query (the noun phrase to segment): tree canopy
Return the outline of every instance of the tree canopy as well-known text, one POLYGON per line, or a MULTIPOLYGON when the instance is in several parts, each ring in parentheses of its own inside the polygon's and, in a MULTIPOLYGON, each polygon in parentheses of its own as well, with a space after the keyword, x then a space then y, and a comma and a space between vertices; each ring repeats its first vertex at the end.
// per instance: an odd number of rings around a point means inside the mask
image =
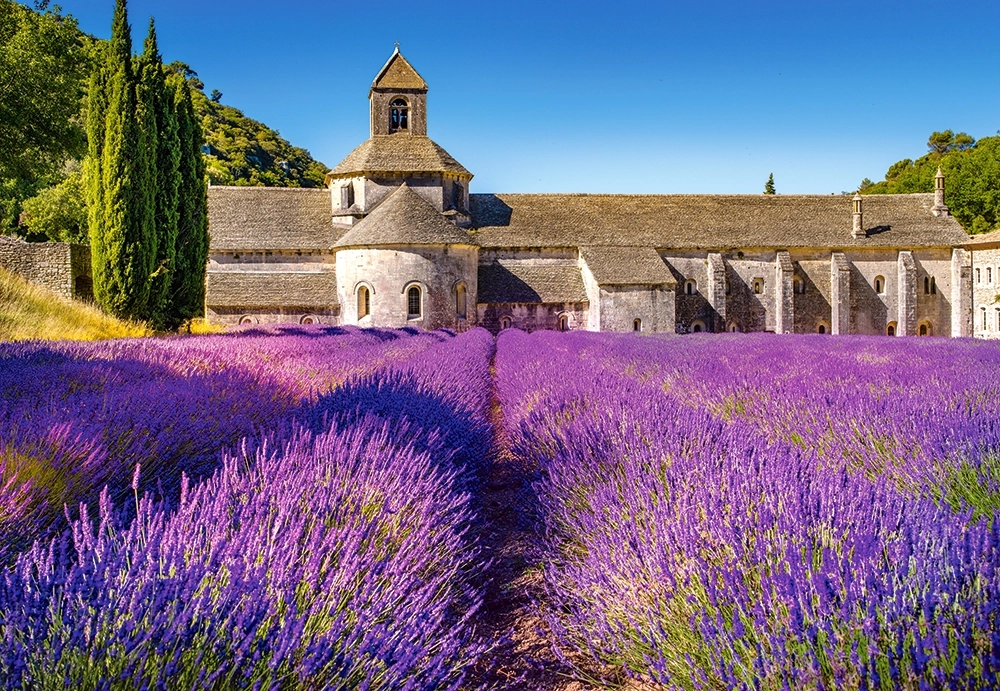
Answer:
POLYGON ((1000 135, 982 138, 977 141, 965 133, 954 134, 951 130, 932 133, 927 142, 929 152, 916 160, 903 159, 890 166, 883 181, 874 183, 867 179, 862 181, 858 190, 866 194, 897 194, 930 192, 934 191, 934 177, 939 165, 946 178, 946 202, 955 218, 970 233, 986 232, 1000 226, 1000 135))

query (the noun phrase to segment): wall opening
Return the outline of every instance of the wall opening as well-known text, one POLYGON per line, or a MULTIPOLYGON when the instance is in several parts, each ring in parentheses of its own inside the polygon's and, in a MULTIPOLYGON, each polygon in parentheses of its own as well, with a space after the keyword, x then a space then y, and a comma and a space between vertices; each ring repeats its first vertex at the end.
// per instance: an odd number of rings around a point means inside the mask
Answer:
POLYGON ((407 317, 411 319, 421 317, 421 293, 419 287, 413 286, 407 290, 407 317))
POLYGON ((896 322, 889 322, 886 327, 886 336, 896 336, 896 332, 897 326, 896 322))
POLYGON ((699 320, 697 320, 691 323, 691 331, 694 333, 700 333, 706 331, 706 327, 705 323, 699 320))
POLYGON ((830 333, 831 329, 829 324, 825 321, 820 321, 817 326, 816 333, 825 335, 830 333))
POLYGON ((239 318, 238 323, 241 325, 249 325, 257 323, 255 318, 250 316, 243 316, 239 318))
POLYGON ((876 276, 874 280, 874 288, 876 293, 880 295, 885 294, 885 281, 884 277, 880 276, 876 276))
POLYGON ((764 282, 762 278, 754 278, 752 284, 752 289, 754 294, 759 295, 764 293, 764 282))
POLYGON ((371 312, 370 289, 366 286, 363 285, 359 287, 357 295, 357 306, 358 318, 359 320, 369 316, 371 312))
POLYGON ((633 320, 633 331, 636 332, 641 332, 642 330, 642 324, 641 319, 637 318, 633 320))
POLYGON ((931 324, 928 322, 922 322, 918 328, 918 334, 921 336, 932 336, 932 331, 931 324))
POLYGON ((690 279, 685 282, 685 294, 691 296, 697 294, 697 284, 695 280, 690 279))
POLYGON ((408 117, 409 105, 405 98, 400 97, 391 100, 389 118, 390 118, 389 129, 390 133, 398 131, 404 131, 408 129, 408 117))
POLYGON ((729 332, 736 333, 740 331, 739 326, 737 322, 734 321, 729 323, 728 330, 729 332))
POLYGON ((799 294, 805 294, 805 281, 799 276, 794 276, 793 281, 793 289, 794 293, 799 294))
POLYGON ((456 288, 456 313, 459 319, 465 319, 467 312, 467 291, 464 284, 459 284, 456 288))
POLYGON ((560 315, 558 323, 558 330, 564 332, 570 330, 570 321, 568 315, 560 315))
POLYGON ((319 323, 318 319, 311 315, 306 315, 301 318, 300 323, 304 325, 308 325, 315 324, 319 323))
POLYGON ((512 324, 511 318, 506 316, 500 318, 499 324, 501 330, 504 330, 510 328, 512 324))
POLYGON ((983 331, 987 330, 988 326, 987 321, 987 312, 984 306, 981 310, 981 321, 982 327, 981 327, 983 331))

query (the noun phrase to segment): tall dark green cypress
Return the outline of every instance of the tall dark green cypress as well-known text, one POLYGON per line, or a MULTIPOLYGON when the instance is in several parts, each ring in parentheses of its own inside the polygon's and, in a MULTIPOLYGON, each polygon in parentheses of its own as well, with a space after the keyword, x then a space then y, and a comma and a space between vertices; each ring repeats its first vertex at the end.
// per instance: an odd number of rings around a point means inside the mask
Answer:
POLYGON ((153 143, 148 135, 149 126, 140 123, 153 115, 137 102, 137 79, 133 68, 131 39, 125 0, 117 0, 112 28, 112 34, 104 63, 106 104, 105 131, 100 163, 102 216, 92 237, 97 241, 93 252, 102 266, 94 273, 94 297, 106 311, 116 316, 137 319, 149 319, 149 292, 156 256, 152 170, 150 159, 153 143))
POLYGON ((149 315, 157 329, 176 326, 170 316, 170 299, 172 275, 175 269, 175 256, 178 227, 178 211, 180 180, 180 143, 173 90, 168 88, 158 48, 154 22, 151 18, 143 53, 139 60, 141 71, 139 85, 140 102, 151 118, 143 118, 140 122, 148 129, 147 136, 154 143, 154 155, 150 156, 155 228, 156 232, 156 253, 149 295, 149 315))
POLYGON ((84 163, 85 189, 88 214, 88 222, 91 252, 92 275, 96 294, 101 294, 100 304, 106 304, 102 292, 106 284, 107 258, 105 250, 103 214, 104 204, 102 166, 107 107, 106 71, 103 67, 105 60, 103 46, 98 46, 98 66, 92 73, 88 89, 87 131, 88 145, 88 155, 84 163))
POLYGON ((180 185, 178 211, 178 230, 175 260, 176 269, 172 276, 172 318, 177 324, 204 314, 206 268, 208 259, 209 241, 207 215, 207 185, 205 177, 205 165, 201 150, 203 141, 201 128, 195 113, 189 85, 183 77, 178 77, 174 91, 180 148, 180 185))

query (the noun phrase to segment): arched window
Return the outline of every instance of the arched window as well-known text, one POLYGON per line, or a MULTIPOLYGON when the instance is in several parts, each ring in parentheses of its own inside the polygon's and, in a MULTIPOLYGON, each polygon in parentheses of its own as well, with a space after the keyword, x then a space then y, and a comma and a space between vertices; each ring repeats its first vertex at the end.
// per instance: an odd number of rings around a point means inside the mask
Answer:
POLYGON ((753 294, 759 295, 764 293, 764 283, 763 279, 759 278, 754 278, 752 284, 753 294))
POLYGON ((981 271, 980 267, 975 269, 976 282, 977 284, 981 283, 981 271))
POLYGON ((919 336, 928 336, 932 335, 931 323, 924 322, 919 325, 918 332, 919 336))
POLYGON ((697 290, 697 285, 696 280, 690 279, 685 282, 685 294, 691 296, 696 294, 697 290))
POLYGON ((251 325, 256 323, 256 319, 250 316, 242 316, 239 320, 239 325, 251 325))
POLYGON ((1000 308, 996 308, 995 311, 995 329, 999 331, 1000 331, 1000 308))
POLYGON ((733 321, 732 323, 731 321, 728 327, 728 331, 734 333, 739 332, 739 326, 737 322, 733 321))
POLYGON ((693 322, 692 321, 691 330, 694 333, 700 333, 706 331, 706 327, 703 321, 697 320, 693 322))
POLYGON ((569 316, 564 314, 559 317, 558 326, 558 331, 564 332, 570 330, 570 321, 569 316))
POLYGON ((986 271, 987 275, 987 282, 988 284, 992 284, 992 268, 988 267, 986 271))
POLYGON ((886 336, 896 336, 896 322, 889 322, 886 327, 886 336))
POLYGON ((877 294, 884 294, 885 290, 885 281, 884 277, 880 276, 876 276, 874 280, 874 289, 877 294))
POLYGON ((987 330, 988 326, 987 321, 987 314, 986 309, 984 306, 981 310, 981 317, 982 329, 983 331, 987 330))
POLYGON ((408 129, 408 113, 409 109, 408 102, 403 98, 400 97, 393 100, 390 104, 390 133, 408 129))
POLYGON ((420 288, 416 286, 412 286, 407 291, 407 318, 419 318, 421 315, 421 293, 420 288))
POLYGON ((633 331, 636 332, 641 332, 642 330, 642 325, 640 317, 633 320, 633 331))
POLYGON ((924 278, 924 293, 926 294, 930 294, 930 278, 926 276, 924 278))
POLYGON ((310 325, 318 323, 318 319, 312 315, 307 315, 300 318, 300 323, 304 325, 310 325))
POLYGON ((936 294, 936 286, 935 277, 931 277, 930 280, 930 290, 931 294, 936 294))
POLYGON ((827 334, 831 333, 830 324, 824 320, 818 322, 816 332, 819 334, 827 334))
POLYGON ((793 289, 794 293, 799 294, 805 294, 805 281, 799 276, 794 276, 793 281, 793 289))
POLYGON ((359 287, 357 295, 357 303, 358 318, 359 320, 364 318, 370 316, 371 312, 370 295, 370 289, 366 286, 363 285, 359 287))
POLYGON ((459 319, 465 319, 467 312, 467 292, 465 284, 459 284, 456 288, 456 313, 459 319))
POLYGON ((505 316, 500 318, 499 324, 501 330, 507 329, 511 327, 512 321, 510 317, 505 316))

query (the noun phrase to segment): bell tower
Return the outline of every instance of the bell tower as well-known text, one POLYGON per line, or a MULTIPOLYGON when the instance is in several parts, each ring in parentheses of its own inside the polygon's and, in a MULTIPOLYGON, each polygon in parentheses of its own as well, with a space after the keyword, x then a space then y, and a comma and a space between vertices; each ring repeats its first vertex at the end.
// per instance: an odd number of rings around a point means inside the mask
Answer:
POLYGON ((370 132, 372 136, 381 135, 427 135, 426 96, 428 89, 427 84, 400 52, 397 42, 394 52, 373 81, 369 94, 370 106, 370 132))

